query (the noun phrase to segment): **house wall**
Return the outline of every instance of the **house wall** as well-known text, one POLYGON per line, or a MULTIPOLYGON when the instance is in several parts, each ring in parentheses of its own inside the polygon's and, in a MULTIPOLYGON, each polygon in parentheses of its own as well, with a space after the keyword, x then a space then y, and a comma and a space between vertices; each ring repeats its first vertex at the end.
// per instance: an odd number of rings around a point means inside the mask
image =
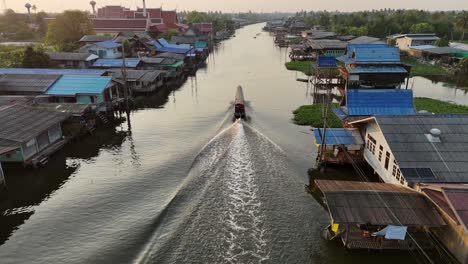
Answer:
POLYGON ((409 50, 411 46, 430 45, 435 45, 436 40, 414 40, 410 38, 406 37, 402 37, 404 38, 398 38, 396 41, 396 46, 400 48, 400 50, 409 50))
POLYGON ((18 149, 1 155, 0 156, 0 161, 5 162, 23 162, 23 156, 21 150, 21 148, 18 149))
POLYGON ((76 99, 77 103, 92 104, 98 105, 104 103, 104 98, 102 94, 87 95, 83 95, 79 94, 77 96, 76 94, 76 99), (91 97, 95 98, 93 103, 91 97))
POLYGON ((105 59, 117 59, 122 57, 122 53, 118 51, 118 48, 109 49, 97 47, 91 47, 88 51, 91 53, 96 55, 100 57, 98 58, 105 59))
POLYGON ((398 165, 395 164, 395 159, 391 150, 385 138, 378 125, 374 122, 368 122, 366 129, 366 133, 365 137, 366 147, 364 151, 364 158, 385 183, 398 184, 402 185, 407 186, 407 182, 404 180, 403 176, 400 171, 398 165), (369 137, 370 136, 375 139, 375 143, 370 140, 369 137), (385 165, 388 159, 388 166, 385 165), (387 160, 387 151, 389 155, 387 160))

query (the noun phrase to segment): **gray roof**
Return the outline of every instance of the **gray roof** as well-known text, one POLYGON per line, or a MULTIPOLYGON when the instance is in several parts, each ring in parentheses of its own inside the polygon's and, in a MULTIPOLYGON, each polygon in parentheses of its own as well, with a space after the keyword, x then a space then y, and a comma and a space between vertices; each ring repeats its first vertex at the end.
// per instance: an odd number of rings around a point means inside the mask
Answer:
MULTIPOLYGON (((133 80, 143 82, 152 82, 156 80, 161 73, 161 71, 153 70, 127 70, 127 80, 133 80)), ((110 73, 114 78, 119 79, 123 79, 122 72, 120 71, 115 71, 110 73)))
POLYGON ((347 46, 347 43, 343 41, 337 40, 321 39, 319 40, 309 40, 310 46, 313 50, 332 49, 341 49, 345 50, 347 46))
POLYGON ((163 52, 165 53, 161 53, 155 56, 157 58, 168 58, 178 60, 185 60, 185 55, 176 53, 168 52, 163 52))
POLYGON ((385 43, 378 38, 366 36, 362 36, 355 38, 349 41, 348 43, 353 44, 364 44, 379 43, 385 43))
POLYGON ((322 31, 318 31, 318 30, 316 31, 312 31, 312 35, 311 33, 308 37, 308 39, 317 39, 332 38, 336 36, 336 33, 332 32, 322 31))
POLYGON ((15 93, 19 93, 23 92, 28 93, 36 93, 40 94, 46 92, 52 84, 53 84, 62 76, 54 74, 49 75, 29 74, 5 74, 0 77, 0 92, 10 93, 9 92, 15 93))
POLYGON ((408 182, 429 182, 452 183, 468 183, 468 115, 419 115, 417 116, 379 116, 375 118, 381 129, 402 171, 406 171, 403 169, 424 168, 431 169, 434 176, 417 179, 409 179, 408 175, 403 174, 408 182), (425 137, 433 127, 441 130, 440 143, 432 143, 425 137))
POLYGON ((39 109, 46 110, 56 112, 67 113, 76 114, 80 114, 84 113, 87 109, 91 107, 91 105, 89 104, 75 103, 37 103, 39 104, 34 104, 30 106, 37 109, 39 109))
POLYGON ((141 60, 143 63, 152 64, 163 64, 168 65, 173 64, 179 60, 174 59, 170 58, 151 57, 150 57, 142 57, 141 60))
POLYGON ((96 55, 88 53, 76 52, 47 52, 47 54, 50 58, 51 60, 60 61, 87 61, 100 58, 96 55))
POLYGON ((26 142, 45 131, 54 125, 66 120, 71 115, 66 113, 55 112, 19 105, 11 105, 0 108, 0 124, 2 124, 2 128, 0 131, 0 145, 4 145, 6 141, 10 146, 12 141, 20 144, 26 142))
POLYGON ((5 105, 9 105, 18 103, 23 104, 28 104, 33 102, 35 97, 33 96, 15 95, 4 95, 0 96, 0 107, 5 105))
POLYGON ((194 45, 196 41, 196 37, 184 36, 172 36, 171 41, 169 42, 176 44, 187 44, 194 45))
POLYGON ((96 35, 85 35, 78 41, 83 42, 99 42, 111 40, 115 37, 114 36, 110 36, 96 35))

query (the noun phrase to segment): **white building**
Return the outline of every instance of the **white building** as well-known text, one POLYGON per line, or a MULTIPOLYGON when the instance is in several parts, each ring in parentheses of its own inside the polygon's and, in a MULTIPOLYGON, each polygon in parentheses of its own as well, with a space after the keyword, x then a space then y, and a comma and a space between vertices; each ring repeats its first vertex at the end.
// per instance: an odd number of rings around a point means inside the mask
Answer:
POLYGON ((404 34, 392 36, 392 38, 396 38, 396 46, 401 50, 409 50, 410 48, 411 47, 425 45, 435 45, 436 41, 439 39, 436 35, 435 33, 426 33, 422 34, 404 34))
POLYGON ((412 116, 375 116, 351 122, 349 124, 360 128, 366 142, 366 148, 364 152, 364 158, 384 182, 414 187, 417 183, 468 183, 468 126, 468 115, 414 115, 412 116))

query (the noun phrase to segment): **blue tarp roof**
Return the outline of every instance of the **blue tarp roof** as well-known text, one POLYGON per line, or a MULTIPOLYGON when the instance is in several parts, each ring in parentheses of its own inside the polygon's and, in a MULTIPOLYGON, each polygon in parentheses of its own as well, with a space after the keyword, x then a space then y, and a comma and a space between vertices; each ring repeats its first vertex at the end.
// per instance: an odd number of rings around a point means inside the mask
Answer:
POLYGON ((61 96, 74 96, 78 94, 101 94, 111 81, 113 77, 109 76, 80 76, 66 75, 68 76, 63 76, 50 87, 46 94, 50 95, 61 96))
POLYGON ((99 42, 95 43, 97 46, 105 48, 116 48, 121 46, 121 44, 111 41, 102 41, 104 42, 99 42))
POLYGON ((413 102, 413 90, 391 89, 347 89, 346 96, 346 101, 347 111, 349 116, 364 116, 387 115, 412 115, 416 114, 413 102))
MULTIPOLYGON (((123 60, 121 59, 98 59, 93 65, 93 67, 103 67, 114 68, 118 68, 122 67, 123 64, 123 60)), ((126 59, 125 62, 126 67, 131 68, 136 68, 140 62, 140 59, 134 58, 129 58, 131 59, 126 59)))
POLYGON ((320 68, 335 68, 337 67, 336 62, 336 58, 332 56, 319 56, 317 62, 317 67, 320 68))
MULTIPOLYGON (((353 137, 351 131, 348 130, 343 128, 328 128, 326 129, 325 140, 325 144, 328 145, 349 145, 353 144, 353 137)), ((322 145, 323 140, 321 136, 325 133, 324 132, 323 128, 319 129, 314 129, 314 132, 316 144, 322 145)))
POLYGON ((380 67, 372 66, 359 66, 355 67, 346 67, 346 71, 350 74, 374 73, 408 73, 408 72, 404 67, 398 66, 378 66, 380 67))
POLYGON ((0 74, 49 74, 58 75, 56 74, 63 75, 86 75, 101 76, 105 74, 106 72, 105 70, 91 69, 47 69, 39 68, 41 69, 29 68, 0 68, 0 74))

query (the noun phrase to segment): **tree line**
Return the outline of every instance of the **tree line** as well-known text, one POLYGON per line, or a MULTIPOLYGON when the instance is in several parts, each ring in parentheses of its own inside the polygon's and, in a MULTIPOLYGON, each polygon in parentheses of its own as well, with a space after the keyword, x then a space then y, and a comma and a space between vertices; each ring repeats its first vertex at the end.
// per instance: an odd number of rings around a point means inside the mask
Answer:
POLYGON ((444 37, 454 40, 464 39, 465 32, 468 31, 468 11, 434 11, 434 12, 422 10, 384 9, 378 10, 352 12, 347 13, 341 12, 330 12, 326 11, 312 12, 301 11, 295 14, 295 18, 303 19, 308 26, 321 25, 334 32, 344 35, 350 35, 359 36, 366 35, 381 38, 394 34, 405 33, 435 33, 440 37, 444 37))

